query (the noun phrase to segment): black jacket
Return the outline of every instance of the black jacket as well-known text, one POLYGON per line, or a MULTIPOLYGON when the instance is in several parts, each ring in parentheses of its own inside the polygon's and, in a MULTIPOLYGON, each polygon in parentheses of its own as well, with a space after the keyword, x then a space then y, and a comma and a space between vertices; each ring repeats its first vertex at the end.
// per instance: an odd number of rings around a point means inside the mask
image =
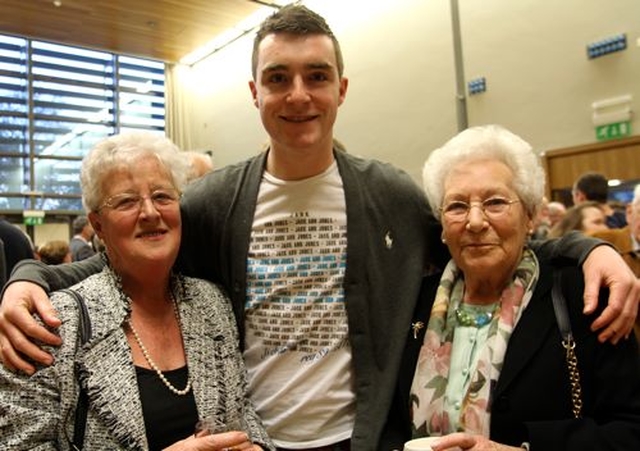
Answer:
MULTIPOLYGON (((595 316, 582 315, 583 274, 576 268, 564 269, 562 275, 562 290, 567 302, 575 341, 582 386, 583 419, 573 419, 568 371, 551 297, 553 269, 542 264, 540 277, 531 300, 511 336, 500 376, 492 395, 491 418, 491 440, 516 447, 528 441, 532 450, 556 451, 611 450, 626 451, 640 449, 640 357, 635 339, 624 340, 616 345, 598 343, 597 334, 588 329, 595 316)), ((410 438, 409 395, 418 354, 424 337, 423 328, 415 340, 407 325, 407 343, 403 357, 397 389, 381 442, 380 450, 402 449, 402 444, 410 438)), ((439 281, 440 274, 424 279, 421 297, 412 321, 425 321, 429 315, 439 281)), ((607 292, 603 290, 600 304, 601 308, 605 305, 607 292)))

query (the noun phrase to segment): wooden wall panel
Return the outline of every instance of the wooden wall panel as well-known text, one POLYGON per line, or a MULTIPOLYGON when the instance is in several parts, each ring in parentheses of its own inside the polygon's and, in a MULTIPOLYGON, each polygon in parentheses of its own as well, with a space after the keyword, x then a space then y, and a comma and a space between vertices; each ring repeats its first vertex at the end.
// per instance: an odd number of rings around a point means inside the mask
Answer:
POLYGON ((548 179, 547 196, 554 190, 570 188, 578 177, 582 174, 589 171, 595 171, 603 173, 608 179, 632 180, 640 178, 640 135, 623 139, 548 151, 543 156, 543 163, 546 169, 548 179))

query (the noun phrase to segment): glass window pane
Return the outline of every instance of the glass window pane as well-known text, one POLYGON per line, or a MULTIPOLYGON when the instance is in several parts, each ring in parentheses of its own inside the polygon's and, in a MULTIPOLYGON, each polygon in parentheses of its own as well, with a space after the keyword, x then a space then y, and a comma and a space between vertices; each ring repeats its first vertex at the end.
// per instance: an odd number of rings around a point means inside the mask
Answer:
POLYGON ((82 159, 96 142, 117 132, 141 129, 164 133, 165 121, 165 84, 164 63, 81 48, 0 35, 0 168, 0 211, 39 208, 54 212, 82 210, 80 196, 79 175, 82 159))
POLYGON ((141 113, 137 113, 130 111, 120 117, 123 126, 133 127, 137 127, 141 129, 148 128, 153 128, 163 130, 165 126, 164 118, 155 118, 141 113))
POLYGON ((27 70, 27 40, 0 35, 0 153, 28 153, 28 87, 26 74, 27 70))
MULTIPOLYGON (((131 132, 140 131, 140 128, 136 127, 128 127, 124 126, 121 128, 121 132, 126 133, 131 132)), ((165 136, 165 134, 163 130, 157 130, 149 129, 148 132, 157 134, 161 136, 165 136)))
POLYGON ((20 211, 25 209, 29 209, 30 207, 28 203, 26 203, 26 199, 21 197, 3 197, 0 194, 0 210, 4 211, 8 211, 15 210, 20 211))
POLYGON ((44 210, 48 212, 74 212, 83 211, 82 202, 80 198, 54 198, 46 197, 43 199, 39 199, 36 203, 36 209, 44 210))
POLYGON ((26 73, 27 45, 27 40, 25 39, 0 35, 0 70, 4 72, 12 72, 20 74, 24 77, 26 73))
POLYGON ((109 85, 113 83, 114 61, 114 56, 104 52, 95 51, 43 42, 33 41, 32 69, 34 76, 41 78, 49 77, 70 82, 92 83, 109 85))
POLYGON ((34 114, 39 115, 61 116, 71 118, 78 118, 84 120, 108 120, 113 121, 114 91, 107 89, 96 89, 91 87, 65 86, 63 84, 34 81, 34 114))
POLYGON ((164 130, 165 123, 164 82, 164 63, 126 57, 120 57, 119 61, 118 86, 120 93, 119 105, 120 113, 120 123, 124 126, 164 130))
POLYGON ((20 157, 0 157, 0 166, 2 169, 0 172, 0 192, 5 193, 21 193, 29 190, 29 159, 20 157))
POLYGON ((0 112, 3 114, 14 114, 18 113, 25 114, 27 113, 28 100, 27 81, 24 74, 8 75, 0 75, 0 112))
POLYGON ((64 160, 40 158, 35 161, 34 167, 35 171, 35 191, 45 193, 54 193, 60 195, 80 195, 81 193, 79 178, 81 164, 81 160, 64 160))
POLYGON ((28 120, 26 116, 25 117, 6 115, 0 115, 0 153, 29 153, 28 138, 28 120))
POLYGON ((113 127, 98 124, 60 121, 36 120, 34 124, 34 152, 40 156, 74 157, 83 158, 86 154, 96 142, 114 133, 113 127))

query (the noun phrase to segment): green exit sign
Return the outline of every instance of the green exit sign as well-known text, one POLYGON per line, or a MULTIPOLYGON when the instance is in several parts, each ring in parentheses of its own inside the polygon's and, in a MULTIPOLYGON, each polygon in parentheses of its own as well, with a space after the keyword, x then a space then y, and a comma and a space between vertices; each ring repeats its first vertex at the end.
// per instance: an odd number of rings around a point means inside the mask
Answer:
POLYGON ((45 212, 41 210, 23 210, 23 221, 24 225, 39 225, 43 224, 44 220, 45 212))
POLYGON ((598 141, 603 141, 621 138, 626 137, 631 135, 631 126, 630 121, 623 121, 625 122, 620 122, 602 125, 596 127, 596 137, 598 141))

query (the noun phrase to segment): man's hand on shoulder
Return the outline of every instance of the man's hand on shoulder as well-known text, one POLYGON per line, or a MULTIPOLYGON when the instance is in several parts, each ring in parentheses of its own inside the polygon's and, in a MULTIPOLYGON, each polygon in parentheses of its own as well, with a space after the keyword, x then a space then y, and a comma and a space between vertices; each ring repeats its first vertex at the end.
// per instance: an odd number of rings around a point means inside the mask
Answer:
POLYGON ((607 307, 592 324, 592 330, 599 331, 599 340, 603 342, 608 340, 615 344, 623 337, 628 337, 634 325, 640 300, 640 281, 633 273, 615 249, 607 245, 601 245, 594 248, 587 257, 583 265, 583 269, 585 280, 584 303, 585 303, 584 312, 588 314, 594 312, 598 303, 598 295, 600 288, 605 286, 609 288, 610 293, 607 307))
POLYGON ((36 284, 24 281, 17 281, 9 284, 5 289, 0 307, 0 357, 4 366, 13 371, 17 370, 30 374, 35 373, 35 367, 25 359, 25 356, 36 362, 48 365, 53 364, 53 357, 34 344, 35 340, 58 347, 61 343, 61 339, 41 325, 33 318, 32 313, 39 315, 44 323, 51 327, 59 327, 60 322, 45 291, 36 284))

